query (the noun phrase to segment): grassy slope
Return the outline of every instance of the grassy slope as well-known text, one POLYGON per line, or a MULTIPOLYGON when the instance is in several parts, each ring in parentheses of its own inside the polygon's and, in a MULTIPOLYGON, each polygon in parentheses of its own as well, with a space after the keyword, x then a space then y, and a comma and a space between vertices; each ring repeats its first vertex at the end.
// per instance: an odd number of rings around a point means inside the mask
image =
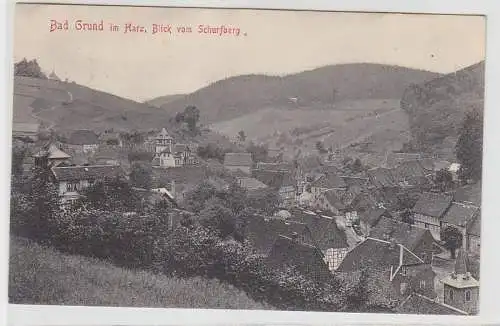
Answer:
POLYGON ((346 64, 329 66, 282 77, 259 75, 250 75, 233 77, 219 81, 177 100, 169 101, 162 106, 167 112, 174 113, 180 111, 187 105, 196 105, 201 109, 203 121, 209 123, 218 122, 233 119, 263 108, 311 109, 312 108, 334 109, 333 104, 342 101, 370 99, 400 99, 405 88, 412 83, 418 83, 435 78, 438 74, 399 67, 376 64, 346 64), (298 99, 296 103, 289 100, 293 97, 298 99))
POLYGON ((9 302, 20 304, 77 305, 98 306, 157 307, 243 309, 267 309, 271 307, 253 301, 244 293, 232 287, 215 280, 209 280, 201 278, 179 279, 156 275, 141 271, 126 270, 98 260, 77 256, 64 255, 49 248, 44 248, 25 239, 12 238, 10 251, 9 294, 9 302))

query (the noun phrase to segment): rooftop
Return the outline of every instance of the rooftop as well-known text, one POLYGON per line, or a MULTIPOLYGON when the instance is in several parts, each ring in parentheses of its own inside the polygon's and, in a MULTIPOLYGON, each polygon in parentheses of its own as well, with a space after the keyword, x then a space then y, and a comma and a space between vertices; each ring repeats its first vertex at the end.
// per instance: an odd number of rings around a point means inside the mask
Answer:
POLYGON ((432 236, 429 230, 421 228, 389 218, 381 218, 375 227, 371 230, 369 235, 370 237, 385 240, 392 238, 398 243, 400 243, 410 250, 414 250, 418 245, 425 235, 432 236))
POLYGON ((412 293, 404 300, 402 302, 397 309, 396 309, 398 313, 409 314, 426 314, 433 315, 431 314, 448 315, 468 315, 467 313, 449 305, 442 303, 437 302, 432 299, 417 293, 412 293))
POLYGON ((253 163, 251 153, 226 153, 225 156, 224 161, 224 165, 227 166, 246 166, 250 167, 253 163))
POLYGON ((52 168, 52 171, 55 177, 58 181, 66 181, 89 180, 97 180, 106 178, 110 178, 119 176, 123 174, 123 170, 119 166, 113 165, 93 165, 91 166, 81 166, 59 167, 52 168))
POLYGON ((443 221, 457 226, 465 227, 475 216, 479 212, 479 208, 477 206, 470 204, 457 202, 453 202, 443 217, 443 221))
POLYGON ((422 193, 419 199, 413 208, 414 213, 435 217, 441 218, 445 214, 446 210, 450 207, 453 199, 453 195, 437 193, 422 193))

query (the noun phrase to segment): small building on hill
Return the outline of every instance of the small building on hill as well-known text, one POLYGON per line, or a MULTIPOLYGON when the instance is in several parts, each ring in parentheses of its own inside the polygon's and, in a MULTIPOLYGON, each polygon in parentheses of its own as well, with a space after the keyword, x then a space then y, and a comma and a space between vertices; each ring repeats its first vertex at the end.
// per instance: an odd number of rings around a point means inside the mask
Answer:
POLYGON ((431 265, 425 262, 406 247, 394 241, 388 241, 371 238, 367 238, 350 251, 346 256, 336 271, 343 273, 358 272, 361 270, 365 270, 369 278, 374 277, 382 277, 388 281, 391 286, 391 289, 379 289, 385 291, 389 290, 393 295, 402 299, 411 293, 416 292, 432 298, 437 297, 434 288, 435 273, 432 269, 431 265))
POLYGON ((413 208, 413 217, 415 225, 422 228, 429 229, 431 233, 436 240, 440 240, 440 232, 444 216, 452 203, 453 195, 437 193, 423 193, 413 208))
POLYGON ((94 132, 90 130, 77 130, 70 134, 67 144, 70 148, 78 152, 89 153, 94 153, 97 149, 99 144, 99 140, 98 135, 94 132))
POLYGON ((226 153, 224 159, 224 167, 229 170, 233 172, 240 170, 249 175, 251 174, 251 170, 253 165, 253 162, 251 153, 226 153))
POLYGON ((69 161, 71 158, 71 156, 60 149, 53 143, 47 143, 37 152, 33 155, 34 161, 34 165, 37 167, 50 167, 48 168, 55 167, 65 165, 69 165, 69 161))
POLYGON ((22 139, 26 138, 31 140, 32 141, 36 141, 38 140, 38 136, 40 129, 40 124, 36 123, 22 123, 14 122, 13 125, 12 134, 13 138, 18 138, 22 139))

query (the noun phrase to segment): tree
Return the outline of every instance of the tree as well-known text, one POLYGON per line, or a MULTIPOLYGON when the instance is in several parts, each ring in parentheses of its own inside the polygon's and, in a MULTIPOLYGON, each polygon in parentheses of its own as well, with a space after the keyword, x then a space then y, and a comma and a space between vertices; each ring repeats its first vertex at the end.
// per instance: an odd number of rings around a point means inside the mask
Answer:
POLYGON ((401 220, 404 224, 405 223, 413 225, 414 223, 413 217, 410 209, 406 209, 402 212, 401 216, 401 220))
POLYGON ((253 162, 266 162, 268 159, 268 149, 266 145, 257 145, 252 142, 251 141, 247 148, 247 152, 251 153, 252 157, 253 162))
POLYGON ((361 160, 358 158, 356 158, 352 164, 351 167, 352 172, 355 173, 359 173, 363 171, 363 166, 361 160))
POLYGON ((13 176, 21 176, 23 173, 23 164, 26 157, 26 153, 27 151, 26 147, 13 146, 12 151, 11 172, 13 176))
POLYGON ((452 187, 453 185, 453 177, 451 173, 451 172, 446 169, 442 169, 436 172, 435 181, 436 184, 442 192, 446 191, 452 187))
POLYGON ((14 75, 16 76, 33 77, 31 78, 47 79, 47 77, 42 71, 36 59, 30 60, 32 61, 27 61, 25 57, 22 60, 14 64, 14 75))
POLYGON ((456 249, 460 248, 462 246, 463 236, 461 232, 455 227, 450 225, 447 226, 441 230, 440 235, 446 249, 447 248, 450 252, 452 260, 453 259, 455 259, 455 255, 456 249))
POLYGON ((217 232, 221 238, 225 238, 232 235, 236 232, 236 221, 231 210, 223 205, 219 200, 213 199, 207 203, 204 209, 199 213, 200 219, 200 223, 204 226, 212 230, 217 232))
POLYGON ((241 142, 245 142, 245 141, 247 137, 244 131, 242 130, 238 132, 238 140, 241 142))
POLYGON ((477 110, 473 110, 468 112, 467 112, 462 124, 459 134, 459 137, 455 149, 457 158, 461 166, 459 173, 461 179, 466 181, 470 179, 477 181, 481 179, 482 167, 483 125, 482 114, 477 110))
POLYGON ((152 168, 150 164, 136 162, 132 164, 132 170, 130 176, 130 180, 133 186, 146 189, 151 189, 152 183, 152 168))
POLYGON ((194 133, 197 129, 197 124, 200 118, 200 113, 199 109, 195 106, 187 106, 184 111, 183 117, 183 121, 187 124, 189 130, 194 133))

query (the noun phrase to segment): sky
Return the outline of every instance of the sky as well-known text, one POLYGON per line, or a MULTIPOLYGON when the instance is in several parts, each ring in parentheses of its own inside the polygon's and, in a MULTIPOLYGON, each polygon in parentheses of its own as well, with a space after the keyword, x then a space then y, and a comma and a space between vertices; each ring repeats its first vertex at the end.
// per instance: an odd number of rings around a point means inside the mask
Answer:
POLYGON ((218 9, 131 7, 104 6, 16 4, 13 43, 14 60, 36 58, 44 70, 49 73, 53 70, 62 79, 68 79, 87 86, 138 101, 142 101, 165 95, 189 93, 218 80, 237 75, 248 74, 284 75, 312 69, 325 65, 364 62, 396 65, 442 73, 449 73, 485 59, 485 18, 477 16, 359 13, 218 9), (239 28, 240 33, 219 35, 197 33, 200 25, 225 26, 227 31, 239 28), (77 31, 77 20, 89 23, 103 22, 104 31, 77 31), (52 19, 62 23, 67 20, 69 29, 50 31, 52 19), (171 26, 172 33, 153 33, 152 24, 171 26), (143 26, 148 32, 124 32, 127 23, 143 26), (192 33, 179 34, 176 27, 192 27, 192 33), (110 23, 120 26, 120 31, 110 31, 110 23))

